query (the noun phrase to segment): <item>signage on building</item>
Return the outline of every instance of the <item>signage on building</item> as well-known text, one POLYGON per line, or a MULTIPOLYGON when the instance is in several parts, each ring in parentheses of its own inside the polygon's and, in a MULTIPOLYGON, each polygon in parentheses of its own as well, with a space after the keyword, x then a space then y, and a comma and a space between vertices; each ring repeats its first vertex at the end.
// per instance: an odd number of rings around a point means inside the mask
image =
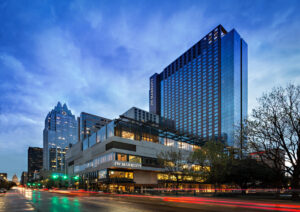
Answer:
POLYGON ((115 161, 114 164, 115 166, 119 167, 134 168, 140 168, 142 167, 141 164, 137 163, 123 162, 119 161, 115 161))
POLYGON ((153 97, 154 99, 153 95, 154 97, 153 91, 154 93, 154 81, 153 76, 150 80, 150 105, 153 106, 153 97))

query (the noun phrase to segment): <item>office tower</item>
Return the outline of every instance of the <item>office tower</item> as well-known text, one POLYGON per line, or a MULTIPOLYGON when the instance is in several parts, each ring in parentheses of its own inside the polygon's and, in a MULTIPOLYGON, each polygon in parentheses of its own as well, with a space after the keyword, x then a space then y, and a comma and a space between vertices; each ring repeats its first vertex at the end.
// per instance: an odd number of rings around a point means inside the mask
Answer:
POLYGON ((112 120, 105 118, 91 114, 83 112, 82 112, 78 118, 78 140, 83 140, 99 130, 99 129, 107 124, 112 120))
POLYGON ((45 122, 45 127, 43 133, 43 169, 50 171, 64 171, 65 165, 65 153, 68 148, 70 144, 73 144, 77 142, 77 122, 74 116, 64 103, 63 107, 59 101, 57 105, 46 117, 45 122))
POLYGON ((212 139, 216 139, 226 141, 228 145, 234 145, 234 130, 247 116, 247 83, 248 79, 247 56, 247 44, 234 28, 229 33, 220 25, 219 25, 169 65, 159 74, 155 73, 150 79, 149 106, 151 112, 175 121, 175 126, 177 130, 185 133, 193 134, 200 137, 205 140, 212 139))
POLYGON ((36 172, 40 172, 41 169, 42 171, 43 165, 43 148, 35 147, 29 147, 28 150, 28 181, 32 181, 35 180, 34 177, 34 173, 36 172))
POLYGON ((26 171, 22 172, 20 184, 22 185, 26 185, 28 181, 28 172, 24 172, 26 171))

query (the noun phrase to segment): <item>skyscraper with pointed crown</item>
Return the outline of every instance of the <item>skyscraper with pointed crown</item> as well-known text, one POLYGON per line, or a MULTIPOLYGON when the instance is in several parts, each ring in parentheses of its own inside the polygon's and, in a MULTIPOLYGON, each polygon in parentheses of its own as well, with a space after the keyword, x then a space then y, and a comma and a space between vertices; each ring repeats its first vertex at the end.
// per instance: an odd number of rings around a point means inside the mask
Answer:
POLYGON ((59 101, 56 107, 46 116, 45 123, 45 127, 43 133, 43 169, 50 171, 64 171, 65 165, 65 153, 69 146, 69 144, 74 144, 77 140, 77 122, 75 117, 65 103, 63 107, 59 101))

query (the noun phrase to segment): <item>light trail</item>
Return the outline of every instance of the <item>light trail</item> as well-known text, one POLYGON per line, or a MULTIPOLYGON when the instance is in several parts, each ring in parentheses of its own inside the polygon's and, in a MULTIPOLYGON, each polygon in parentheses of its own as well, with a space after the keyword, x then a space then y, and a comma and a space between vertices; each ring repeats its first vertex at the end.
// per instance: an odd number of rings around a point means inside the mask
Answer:
POLYGON ((220 200, 197 197, 173 197, 151 196, 140 195, 120 194, 115 194, 114 196, 134 197, 143 198, 161 199, 162 201, 171 202, 183 203, 196 204, 207 205, 220 206, 235 207, 244 208, 255 209, 266 210, 279 211, 296 212, 300 212, 300 205, 285 204, 275 203, 277 204, 271 203, 263 203, 247 201, 240 201, 220 200))

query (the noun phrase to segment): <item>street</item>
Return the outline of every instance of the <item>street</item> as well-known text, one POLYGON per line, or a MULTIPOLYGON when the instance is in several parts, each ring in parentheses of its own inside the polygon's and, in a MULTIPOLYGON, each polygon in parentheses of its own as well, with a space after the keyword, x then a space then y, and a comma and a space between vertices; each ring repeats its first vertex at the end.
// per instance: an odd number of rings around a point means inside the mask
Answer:
POLYGON ((5 194, 0 196, 0 211, 49 211, 53 212, 70 211, 74 212, 85 211, 98 211, 121 212, 134 212, 141 211, 145 212, 170 211, 241 211, 245 212, 248 211, 300 211, 300 204, 279 202, 278 203, 270 202, 267 203, 262 201, 258 202, 233 199, 228 199, 192 197, 170 197, 152 196, 130 195, 86 195, 85 193, 76 195, 62 194, 51 192, 26 189, 13 189, 5 194))

